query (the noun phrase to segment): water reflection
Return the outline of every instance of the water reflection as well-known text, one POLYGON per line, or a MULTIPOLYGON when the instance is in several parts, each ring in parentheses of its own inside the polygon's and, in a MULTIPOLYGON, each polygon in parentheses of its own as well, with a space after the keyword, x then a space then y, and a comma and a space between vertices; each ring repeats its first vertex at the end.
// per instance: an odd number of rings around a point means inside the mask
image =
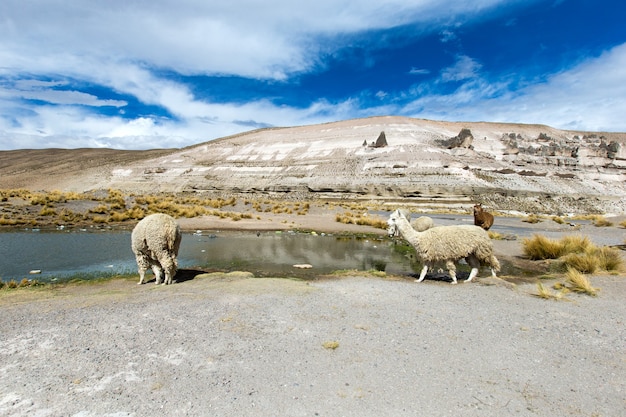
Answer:
MULTIPOLYGON (((345 269, 370 270, 374 269, 396 274, 415 272, 410 260, 394 249, 392 242, 385 238, 378 239, 307 234, 287 232, 281 233, 268 232, 259 234, 247 232, 207 233, 198 234, 184 233, 179 255, 179 268, 197 268, 205 270, 243 270, 252 272, 257 276, 288 276, 307 277, 345 269), (294 264, 309 264, 314 267, 309 270, 294 269, 294 264)), ((44 281, 82 274, 94 274, 136 273, 136 265, 130 246, 130 231, 107 232, 85 231, 44 232, 24 231, 20 232, 0 233, 0 277, 3 281, 31 278, 44 281), (41 270, 41 274, 29 275, 30 270, 41 270)))
MULTIPOLYGON (((205 231, 197 234, 184 233, 179 255, 179 268, 184 269, 197 269, 205 271, 225 271, 242 270, 251 272, 256 276, 299 277, 306 278, 341 270, 375 270, 384 271, 388 274, 409 275, 417 273, 420 268, 410 247, 395 244, 387 238, 364 238, 284 232, 280 233, 268 232, 212 232, 205 231), (294 264, 309 264, 314 267, 309 270, 294 269, 294 264)), ((103 231, 96 229, 85 230, 0 232, 0 279, 4 281, 33 278, 44 282, 76 275, 97 277, 105 275, 136 273, 136 264, 130 246, 130 231, 103 231), (30 270, 41 270, 41 274, 29 275, 30 270)), ((520 239, 538 232, 550 238, 557 238, 570 231, 567 226, 560 226, 552 222, 545 222, 539 230, 526 227, 519 221, 502 221, 494 224, 493 231, 520 239)), ((472 217, 463 215, 432 215, 436 225, 472 224, 472 217)), ((504 275, 519 275, 524 273, 514 269, 501 260, 504 275)), ((609 238, 597 233, 593 236, 595 244, 609 244, 609 238)), ((459 265, 459 276, 463 278, 464 266, 459 265)))

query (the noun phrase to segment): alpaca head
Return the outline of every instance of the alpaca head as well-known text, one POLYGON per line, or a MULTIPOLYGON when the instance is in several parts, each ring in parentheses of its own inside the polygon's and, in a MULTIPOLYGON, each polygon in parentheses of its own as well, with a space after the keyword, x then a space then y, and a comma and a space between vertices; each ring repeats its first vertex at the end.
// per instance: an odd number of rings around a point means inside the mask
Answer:
POLYGON ((406 220, 405 216, 402 214, 400 210, 394 210, 396 211, 392 212, 388 220, 388 236, 390 237, 394 237, 399 235, 400 234, 399 229, 397 225, 397 220, 402 219, 406 220))

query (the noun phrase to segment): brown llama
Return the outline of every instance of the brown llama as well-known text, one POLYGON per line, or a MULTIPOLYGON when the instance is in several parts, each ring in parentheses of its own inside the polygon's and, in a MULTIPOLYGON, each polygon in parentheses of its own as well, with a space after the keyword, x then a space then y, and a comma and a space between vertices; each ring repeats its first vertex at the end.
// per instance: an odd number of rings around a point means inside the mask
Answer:
POLYGON ((494 216, 488 212, 484 211, 480 203, 473 206, 473 210, 474 216, 474 225, 481 227, 485 230, 489 230, 492 225, 493 225, 494 221, 494 216))

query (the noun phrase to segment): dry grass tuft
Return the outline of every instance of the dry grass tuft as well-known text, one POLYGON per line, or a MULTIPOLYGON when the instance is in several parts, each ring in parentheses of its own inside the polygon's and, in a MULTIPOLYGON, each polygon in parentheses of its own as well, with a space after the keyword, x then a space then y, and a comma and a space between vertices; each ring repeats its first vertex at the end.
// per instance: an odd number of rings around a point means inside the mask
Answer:
POLYGON ((322 344, 323 347, 328 350, 334 350, 338 348, 339 346, 339 342, 337 341, 327 341, 322 344))
POLYGON ((39 216, 56 216, 57 214, 57 210, 51 207, 45 206, 40 210, 39 216))
POLYGON ((582 253, 587 251, 593 248, 594 246, 587 236, 575 235, 573 236, 565 236, 561 238, 560 243, 563 247, 564 253, 582 253))
POLYGON ((616 249, 608 247, 596 247, 587 237, 577 236, 566 236, 559 240, 552 240, 540 235, 534 235, 533 237, 524 239, 522 243, 524 254, 532 260, 561 259, 562 265, 567 268, 571 268, 583 273, 594 273, 599 270, 620 272, 623 268, 623 261, 619 253, 616 249))
POLYGON ((535 235, 531 238, 523 238, 522 244, 523 252, 529 259, 534 260, 557 259, 565 253, 563 245, 560 242, 553 240, 541 235, 535 235))
POLYGON ((582 273, 592 274, 598 271, 619 272, 623 269, 623 261, 618 250, 608 247, 598 247, 591 245, 582 253, 570 253, 563 257, 563 265, 567 268, 572 268, 582 273))
POLYGON ((540 217, 534 214, 530 214, 525 218, 520 221, 525 222, 533 224, 541 222, 542 220, 540 217))
POLYGON ((604 246, 606 247, 595 248, 594 255, 597 257, 600 269, 611 272, 611 271, 618 272, 624 270, 623 260, 619 253, 617 249, 612 248, 604 246))
POLYGON ((500 233, 493 231, 488 231, 488 236, 489 234, 490 239, 495 240, 501 240, 503 239, 503 235, 500 233))
POLYGON ((565 294, 568 292, 566 290, 562 290, 557 292, 553 292, 548 288, 544 286, 541 282, 538 282, 537 287, 538 292, 534 295, 540 298, 546 299, 559 300, 566 300, 565 294))
POLYGON ((575 292, 587 294, 596 297, 599 290, 599 288, 594 288, 591 284, 588 278, 582 273, 572 268, 568 268, 566 275, 566 280, 568 287, 568 289, 575 292))
POLYGON ((355 215, 351 212, 345 212, 342 214, 337 214, 335 218, 336 221, 345 224, 349 224, 364 225, 382 229, 386 229, 388 225, 386 220, 375 217, 368 216, 367 214, 361 215, 355 215))
POLYGON ((555 223, 560 224, 564 224, 565 222, 565 221, 562 217, 558 216, 553 216, 552 219, 555 223))
POLYGON ((580 272, 589 274, 594 273, 600 268, 598 259, 590 252, 581 253, 570 253, 566 255, 562 258, 563 264, 568 270, 572 269, 580 272))
POLYGON ((594 220, 593 221, 594 226, 599 227, 609 227, 613 225, 614 224, 605 218, 606 217, 600 216, 596 216, 594 220))

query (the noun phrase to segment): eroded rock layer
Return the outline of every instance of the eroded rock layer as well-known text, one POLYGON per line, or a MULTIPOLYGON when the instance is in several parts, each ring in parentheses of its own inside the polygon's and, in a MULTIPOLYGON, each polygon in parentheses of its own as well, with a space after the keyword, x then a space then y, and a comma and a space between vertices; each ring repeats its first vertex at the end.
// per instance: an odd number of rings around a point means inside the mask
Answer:
POLYGON ((186 148, 160 151, 145 151, 145 158, 125 157, 92 158, 91 164, 82 159, 80 171, 72 169, 72 163, 67 163, 67 170, 50 174, 19 185, 19 175, 1 151, 0 186, 6 189, 9 184, 45 189, 85 190, 115 188, 136 192, 189 192, 264 193, 289 196, 293 198, 364 198, 397 199, 446 204, 480 201, 494 209, 551 212, 626 212, 626 134, 564 131, 541 125, 490 123, 455 123, 396 117, 377 117, 302 127, 264 129, 207 142, 186 148))

